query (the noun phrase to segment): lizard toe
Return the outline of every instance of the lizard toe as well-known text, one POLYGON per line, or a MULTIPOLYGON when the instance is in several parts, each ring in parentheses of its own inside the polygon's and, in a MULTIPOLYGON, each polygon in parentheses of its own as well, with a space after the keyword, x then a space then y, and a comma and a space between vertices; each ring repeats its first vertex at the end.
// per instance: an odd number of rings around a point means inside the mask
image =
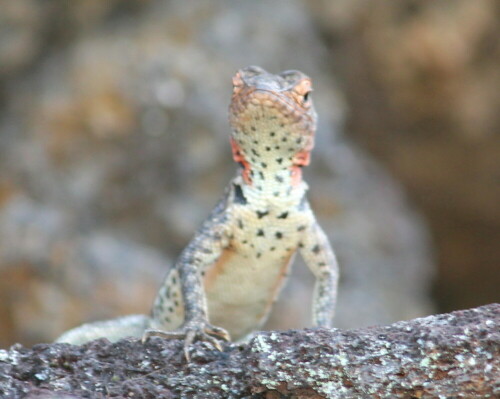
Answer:
POLYGON ((222 351, 221 341, 230 341, 229 333, 224 329, 219 327, 213 326, 206 322, 196 323, 185 323, 178 331, 166 331, 155 329, 149 329, 145 330, 142 339, 142 343, 145 343, 150 337, 157 336, 166 339, 175 339, 184 340, 183 348, 185 357, 188 362, 190 361, 190 349, 195 342, 200 341, 207 342, 217 350, 222 351))
POLYGON ((225 329, 207 324, 204 330, 207 335, 229 342, 231 339, 229 334, 225 329))
POLYGON ((149 329, 145 330, 141 339, 141 342, 144 343, 151 337, 155 336, 160 337, 166 339, 182 339, 185 337, 185 333, 184 333, 180 331, 166 331, 155 329, 149 329))

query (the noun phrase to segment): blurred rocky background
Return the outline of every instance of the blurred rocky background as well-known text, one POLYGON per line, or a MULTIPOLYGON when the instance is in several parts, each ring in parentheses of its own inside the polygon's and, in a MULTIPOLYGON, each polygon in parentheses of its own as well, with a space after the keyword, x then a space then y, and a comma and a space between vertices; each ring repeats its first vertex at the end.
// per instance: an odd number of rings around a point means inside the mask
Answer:
MULTIPOLYGON (((336 249, 343 269, 336 326, 349 327, 386 323, 434 312, 469 307, 498 300, 500 141, 499 4, 493 0, 368 2, 358 0, 260 1, 73 0, 0 0, 0 346, 50 341, 66 329, 84 322, 133 313, 147 313, 166 269, 213 206, 234 172, 228 142, 227 106, 230 98, 232 74, 244 65, 257 64, 269 70, 300 69, 313 77, 320 122, 313 162, 304 172, 311 187, 309 198, 336 249)), ((312 276, 298 263, 267 328, 290 328, 308 325, 312 276)))

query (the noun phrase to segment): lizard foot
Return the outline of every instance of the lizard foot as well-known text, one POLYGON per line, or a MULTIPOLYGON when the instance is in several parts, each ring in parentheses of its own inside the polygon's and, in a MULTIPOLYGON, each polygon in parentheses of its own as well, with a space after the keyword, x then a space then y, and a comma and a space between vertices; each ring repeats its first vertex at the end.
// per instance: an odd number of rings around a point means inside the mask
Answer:
POLYGON ((222 351, 220 340, 230 341, 230 335, 225 329, 214 326, 205 321, 199 322, 198 321, 185 323, 176 331, 166 331, 155 329, 149 329, 145 330, 142 339, 143 344, 149 337, 156 336, 168 339, 184 339, 184 353, 187 361, 190 361, 189 349, 195 341, 203 341, 208 342, 218 350, 222 351))

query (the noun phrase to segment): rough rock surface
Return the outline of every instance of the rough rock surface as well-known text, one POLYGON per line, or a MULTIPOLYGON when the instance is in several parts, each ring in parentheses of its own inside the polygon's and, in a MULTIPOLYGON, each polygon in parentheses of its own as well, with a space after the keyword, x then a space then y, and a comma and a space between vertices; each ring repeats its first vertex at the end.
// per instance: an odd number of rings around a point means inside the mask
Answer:
MULTIPOLYGON (((240 67, 256 63, 273 72, 293 68, 300 69, 314 78, 314 100, 321 119, 312 164, 304 171, 311 188, 310 199, 338 254, 343 269, 336 326, 352 327, 418 317, 430 313, 427 291, 433 264, 429 258, 426 230, 397 184, 365 154, 357 150, 341 133, 343 104, 326 68, 328 56, 302 2, 286 0, 271 2, 224 1, 172 2, 159 1, 56 1, 48 8, 43 3, 25 0, 10 4, 0 18, 8 21, 11 40, 25 40, 38 49, 32 58, 30 51, 16 59, 22 70, 2 74, 3 100, 0 110, 0 344, 47 342, 79 323, 133 313, 147 313, 170 260, 177 255, 221 195, 236 166, 231 159, 228 137, 227 109, 231 92, 231 76, 240 67), (24 7, 32 12, 32 22, 19 9, 24 7)), ((299 277, 291 283, 271 325, 286 328, 308 326, 312 277, 302 267, 294 268, 299 277)), ((8 36, 0 35, 0 42, 9 44, 8 36)))
POLYGON ((495 398, 500 394, 500 304, 493 304, 484 307, 398 323, 384 327, 374 327, 348 331, 319 329, 315 330, 258 333, 246 344, 226 344, 223 352, 209 350, 204 344, 196 343, 191 363, 187 364, 184 358, 181 342, 154 338, 144 345, 136 340, 122 340, 114 344, 102 339, 80 346, 65 344, 38 344, 30 350, 17 344, 8 351, 0 350, 0 396, 9 398, 44 397, 78 398, 82 397, 201 398, 364 398, 495 398), (59 396, 49 396, 50 392, 59 392, 59 396))

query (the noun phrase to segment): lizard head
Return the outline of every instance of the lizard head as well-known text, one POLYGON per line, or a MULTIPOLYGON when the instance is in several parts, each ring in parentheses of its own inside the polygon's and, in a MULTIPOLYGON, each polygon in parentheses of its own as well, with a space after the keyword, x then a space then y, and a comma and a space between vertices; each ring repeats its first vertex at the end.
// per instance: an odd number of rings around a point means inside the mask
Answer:
POLYGON ((233 91, 231 103, 229 109, 229 118, 232 129, 231 141, 234 159, 244 166, 244 177, 248 184, 251 180, 249 176, 250 169, 259 168, 263 165, 267 167, 287 168, 300 179, 300 167, 307 165, 309 161, 309 154, 314 144, 314 134, 316 127, 316 115, 311 97, 312 86, 311 79, 300 71, 290 70, 274 75, 259 67, 251 66, 238 71, 233 78, 233 91))

